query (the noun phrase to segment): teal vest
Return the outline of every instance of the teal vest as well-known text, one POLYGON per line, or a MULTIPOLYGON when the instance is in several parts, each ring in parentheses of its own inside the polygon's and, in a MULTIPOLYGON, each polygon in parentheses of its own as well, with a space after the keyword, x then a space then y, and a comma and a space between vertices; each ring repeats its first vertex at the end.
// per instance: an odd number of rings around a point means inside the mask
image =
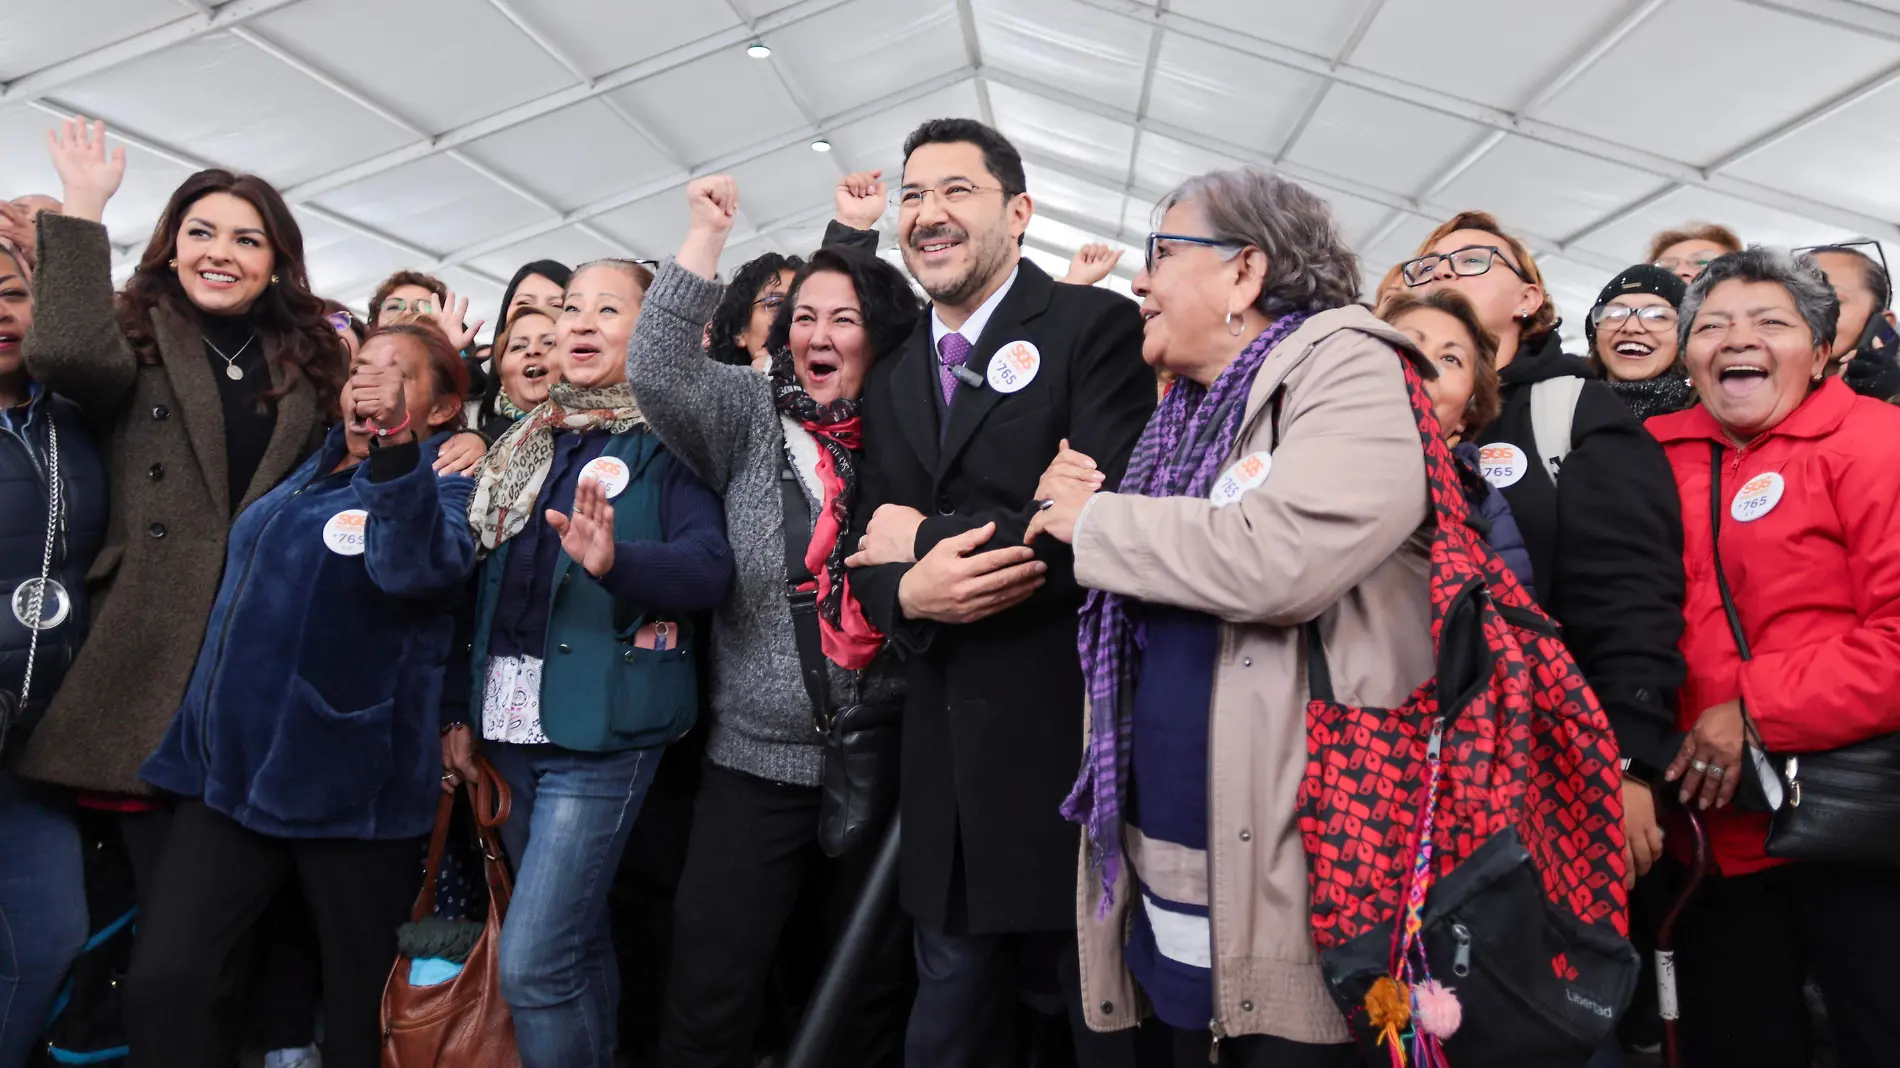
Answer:
MULTIPOLYGON (((693 654, 693 630, 689 619, 673 619, 673 634, 665 651, 638 648, 632 643, 639 628, 653 618, 643 606, 616 600, 563 552, 552 580, 540 699, 541 728, 552 743, 574 751, 609 752, 671 743, 692 727, 697 711, 697 672, 693 654)), ((663 541, 660 513, 663 485, 675 460, 645 428, 613 436, 602 453, 625 461, 631 473, 627 488, 613 500, 615 541, 663 541)), ((513 542, 504 542, 482 565, 478 589, 471 700, 478 710, 485 692, 490 638, 501 587, 513 542)))

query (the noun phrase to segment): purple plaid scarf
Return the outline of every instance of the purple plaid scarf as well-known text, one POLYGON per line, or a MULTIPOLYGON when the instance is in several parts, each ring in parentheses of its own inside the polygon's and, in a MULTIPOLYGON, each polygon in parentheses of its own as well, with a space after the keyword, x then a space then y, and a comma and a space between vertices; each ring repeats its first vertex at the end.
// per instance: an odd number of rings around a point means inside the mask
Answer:
MULTIPOLYGON (((1138 606, 1118 594, 1090 590, 1079 615, 1078 646, 1091 706, 1090 736, 1080 777, 1060 810, 1063 816, 1086 827, 1103 885, 1102 915, 1109 908, 1122 861, 1122 795, 1130 763, 1132 706, 1140 648, 1146 643, 1138 606)), ((1273 348, 1308 318, 1298 311, 1281 316, 1207 387, 1184 378, 1177 380, 1145 428, 1134 449, 1117 492, 1152 497, 1206 497, 1234 444, 1256 374, 1273 348)))

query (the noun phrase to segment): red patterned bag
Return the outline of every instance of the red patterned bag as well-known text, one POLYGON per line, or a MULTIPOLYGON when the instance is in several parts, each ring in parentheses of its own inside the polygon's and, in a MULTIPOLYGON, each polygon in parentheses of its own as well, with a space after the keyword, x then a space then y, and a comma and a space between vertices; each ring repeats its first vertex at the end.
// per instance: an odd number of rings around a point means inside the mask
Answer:
POLYGON ((1300 792, 1300 829, 1309 864, 1313 932, 1328 983, 1371 1062, 1420 1068, 1583 1064, 1609 1036, 1634 990, 1639 959, 1627 942, 1619 754, 1605 715, 1549 620, 1469 521, 1469 509, 1422 381, 1408 362, 1405 375, 1422 440, 1437 527, 1431 556, 1431 597, 1438 672, 1399 709, 1355 708, 1336 703, 1317 627, 1308 625, 1308 764, 1300 792))

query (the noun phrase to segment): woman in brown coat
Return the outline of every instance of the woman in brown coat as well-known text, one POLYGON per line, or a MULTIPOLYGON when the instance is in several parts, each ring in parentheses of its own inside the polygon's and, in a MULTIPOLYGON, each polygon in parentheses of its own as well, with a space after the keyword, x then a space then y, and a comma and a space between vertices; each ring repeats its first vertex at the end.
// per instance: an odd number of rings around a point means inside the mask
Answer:
POLYGON ((1430 531, 1424 462, 1402 370, 1408 358, 1430 375, 1414 345, 1354 302, 1359 272, 1324 203, 1294 184, 1256 172, 1216 172, 1190 180, 1169 197, 1134 290, 1143 300, 1145 359, 1180 376, 1139 441, 1117 492, 1100 492, 1092 460, 1066 449, 1049 469, 1039 494, 1047 503, 1032 526, 1074 546, 1076 581, 1095 591, 1083 607, 1080 642, 1090 721, 1084 774, 1064 811, 1086 827, 1078 902, 1084 1012, 1095 1029, 1130 1028, 1148 1008, 1173 1031, 1174 1065, 1207 1064, 1211 1045, 1224 1065, 1329 1068, 1351 1062, 1347 1026, 1322 980, 1309 922, 1307 865, 1296 823, 1296 796, 1306 763, 1303 623, 1317 621, 1329 662, 1357 705, 1396 705, 1433 672, 1427 569, 1430 531))

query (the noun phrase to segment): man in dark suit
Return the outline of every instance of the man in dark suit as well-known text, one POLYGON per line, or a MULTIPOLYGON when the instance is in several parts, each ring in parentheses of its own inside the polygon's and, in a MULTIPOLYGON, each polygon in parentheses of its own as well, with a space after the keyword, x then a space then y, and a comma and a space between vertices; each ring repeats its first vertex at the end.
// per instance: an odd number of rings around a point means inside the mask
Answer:
POLYGON ((908 269, 934 301, 905 346, 873 368, 863 399, 863 488, 856 519, 853 586, 869 616, 909 655, 910 681, 903 742, 901 899, 915 921, 920 988, 907 1035, 908 1068, 1010 1065, 1019 996, 1066 1000, 1080 1065, 1131 1064, 1128 1036, 1092 1035, 1081 1021, 1074 931, 1079 830, 1059 814, 1081 762, 1083 685, 1076 646, 1076 612, 1082 600, 1068 549, 1047 538, 1023 546, 1040 476, 1065 440, 1100 462, 1112 488, 1155 404, 1155 378, 1141 358, 1142 322, 1135 304, 1106 290, 1057 283, 1020 254, 1020 240, 1033 212, 1019 154, 999 133, 970 119, 927 122, 907 139, 897 236, 908 269))

